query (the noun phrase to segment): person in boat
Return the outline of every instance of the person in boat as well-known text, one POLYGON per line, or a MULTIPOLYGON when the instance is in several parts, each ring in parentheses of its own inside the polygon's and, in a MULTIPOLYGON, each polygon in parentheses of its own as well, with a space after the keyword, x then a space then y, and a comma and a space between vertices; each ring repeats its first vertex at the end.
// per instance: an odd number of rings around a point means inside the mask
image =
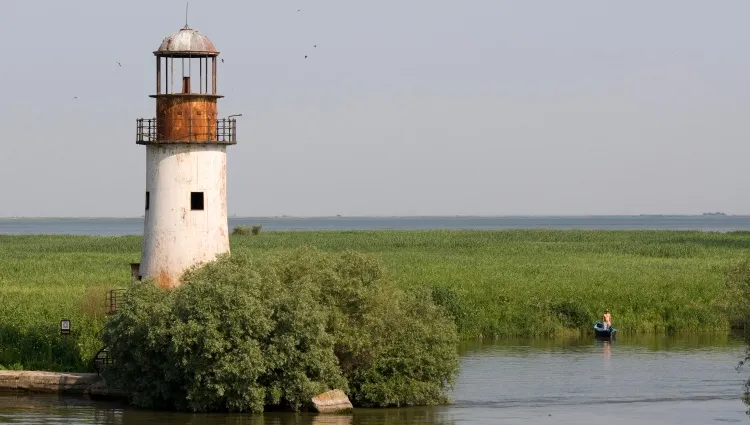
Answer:
POLYGON ((605 330, 610 328, 611 326, 611 315, 608 309, 606 309, 603 314, 601 320, 604 326, 605 330))

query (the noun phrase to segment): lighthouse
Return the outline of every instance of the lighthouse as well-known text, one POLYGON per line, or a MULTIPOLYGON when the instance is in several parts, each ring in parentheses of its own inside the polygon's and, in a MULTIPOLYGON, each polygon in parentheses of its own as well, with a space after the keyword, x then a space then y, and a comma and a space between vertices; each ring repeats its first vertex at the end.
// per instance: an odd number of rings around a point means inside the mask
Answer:
POLYGON ((143 245, 140 264, 134 264, 133 275, 139 279, 153 279, 159 286, 171 288, 179 285, 182 273, 193 265, 213 261, 218 254, 229 252, 226 192, 226 147, 236 143, 236 121, 233 117, 217 119, 217 102, 222 96, 217 93, 217 61, 219 52, 208 38, 187 26, 165 38, 154 54, 156 58, 156 92, 150 96, 156 100, 156 117, 137 119, 137 144, 146 146, 146 177, 143 245))

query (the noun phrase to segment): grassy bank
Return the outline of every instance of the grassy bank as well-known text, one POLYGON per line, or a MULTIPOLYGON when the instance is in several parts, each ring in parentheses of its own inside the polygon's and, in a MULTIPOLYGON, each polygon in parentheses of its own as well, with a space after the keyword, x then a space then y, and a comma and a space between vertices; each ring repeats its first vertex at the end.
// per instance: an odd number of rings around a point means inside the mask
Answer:
MULTIPOLYGON (((334 252, 349 249, 376 254, 401 286, 429 285, 435 289, 435 298, 452 312, 464 339, 533 335, 570 334, 589 327, 605 307, 613 312, 615 326, 626 332, 648 332, 728 330, 728 321, 718 306, 728 265, 750 254, 750 232, 720 233, 664 231, 592 231, 510 230, 506 231, 362 231, 264 232, 258 236, 232 236, 232 249, 247 249, 259 255, 269 250, 294 247, 305 244, 334 252)), ((141 237, 0 236, 0 353, 0 365, 11 367, 82 370, 99 347, 105 290, 125 286, 129 281, 129 262, 139 261, 141 237), (72 319, 73 335, 63 343, 58 331, 59 319, 72 319)))

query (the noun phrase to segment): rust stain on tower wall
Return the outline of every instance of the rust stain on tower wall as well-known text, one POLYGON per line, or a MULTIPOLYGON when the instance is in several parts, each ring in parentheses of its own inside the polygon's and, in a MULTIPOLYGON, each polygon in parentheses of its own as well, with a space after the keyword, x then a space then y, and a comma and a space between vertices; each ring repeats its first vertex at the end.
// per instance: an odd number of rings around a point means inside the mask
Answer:
POLYGON ((161 270, 157 279, 157 282, 159 287, 168 289, 173 287, 175 286, 172 278, 165 270, 161 270))

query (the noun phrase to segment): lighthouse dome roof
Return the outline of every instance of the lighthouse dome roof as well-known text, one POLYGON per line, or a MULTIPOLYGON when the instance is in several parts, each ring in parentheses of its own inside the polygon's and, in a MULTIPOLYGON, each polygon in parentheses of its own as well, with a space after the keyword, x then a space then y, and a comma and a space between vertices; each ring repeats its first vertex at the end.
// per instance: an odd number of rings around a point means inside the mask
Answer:
POLYGON ((173 56, 177 57, 182 56, 217 56, 219 53, 211 41, 204 35, 186 25, 185 27, 171 34, 164 39, 155 54, 161 56, 173 56))

